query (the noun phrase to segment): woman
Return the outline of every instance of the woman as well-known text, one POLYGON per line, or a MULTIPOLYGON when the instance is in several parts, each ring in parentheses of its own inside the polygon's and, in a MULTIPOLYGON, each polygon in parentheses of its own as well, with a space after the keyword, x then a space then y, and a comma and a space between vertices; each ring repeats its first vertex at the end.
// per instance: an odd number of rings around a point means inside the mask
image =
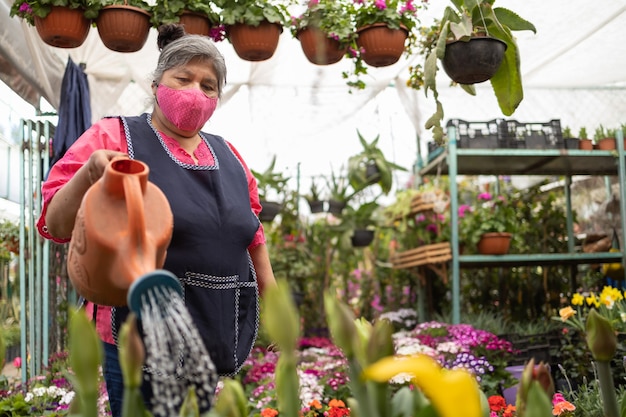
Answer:
MULTIPOLYGON (((105 118, 96 123, 81 136, 52 168, 42 188, 44 203, 38 227, 41 236, 59 242, 67 242, 71 236, 77 211, 83 196, 92 184, 100 178, 111 159, 118 156, 126 156, 146 162, 150 169, 150 180, 162 190, 168 198, 174 217, 174 229, 164 268, 174 273, 183 284, 186 306, 219 373, 223 375, 231 375, 238 372, 254 343, 258 328, 258 294, 275 283, 262 228, 257 216, 261 209, 255 179, 235 148, 221 137, 200 132, 215 110, 226 79, 226 68, 223 56, 206 36, 186 35, 179 25, 167 25, 160 28, 157 42, 161 52, 153 78, 154 107, 152 113, 134 117, 105 118), (242 291, 236 302, 223 302, 233 294, 220 289, 219 279, 238 275, 242 291), (239 311, 220 306, 231 304, 239 311)), ((94 317, 97 329, 105 348, 104 373, 113 416, 121 416, 123 386, 114 337, 116 327, 124 320, 127 309, 95 306, 87 301, 85 310, 94 317)), ((149 384, 144 381, 144 401, 151 407, 149 384)))

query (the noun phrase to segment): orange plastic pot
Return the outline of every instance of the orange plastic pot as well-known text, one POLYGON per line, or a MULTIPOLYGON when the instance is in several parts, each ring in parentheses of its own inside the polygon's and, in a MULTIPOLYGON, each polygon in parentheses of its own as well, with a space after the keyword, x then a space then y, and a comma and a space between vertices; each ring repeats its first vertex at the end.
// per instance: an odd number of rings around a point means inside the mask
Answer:
POLYGON ((175 276, 167 271, 161 271, 173 230, 173 216, 168 202, 162 191, 148 180, 149 168, 144 162, 128 159, 114 159, 107 167, 102 177, 85 194, 78 211, 68 254, 68 275, 77 292, 86 299, 97 304, 112 306, 124 306, 129 304, 129 289, 145 276, 157 276, 152 282, 156 284, 160 280, 175 288, 180 286, 175 276))

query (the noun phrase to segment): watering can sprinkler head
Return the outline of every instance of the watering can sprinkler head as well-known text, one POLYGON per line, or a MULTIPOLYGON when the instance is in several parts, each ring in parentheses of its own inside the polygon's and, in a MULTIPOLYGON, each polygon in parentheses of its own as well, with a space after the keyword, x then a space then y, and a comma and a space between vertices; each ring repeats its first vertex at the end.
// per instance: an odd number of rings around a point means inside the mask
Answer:
POLYGON ((148 296, 157 292, 164 293, 171 291, 177 292, 182 298, 183 292, 182 287, 176 276, 172 273, 165 270, 159 269, 147 273, 136 279, 131 285, 128 292, 127 301, 130 310, 136 314, 138 318, 141 318, 141 311, 144 303, 148 302, 148 296))

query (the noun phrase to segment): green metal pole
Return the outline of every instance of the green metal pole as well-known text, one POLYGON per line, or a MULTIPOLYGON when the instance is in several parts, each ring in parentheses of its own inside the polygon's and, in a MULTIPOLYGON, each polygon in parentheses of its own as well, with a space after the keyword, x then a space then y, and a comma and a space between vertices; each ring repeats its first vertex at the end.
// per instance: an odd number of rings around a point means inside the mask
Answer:
POLYGON ((20 318, 20 355, 23 360, 21 368, 21 382, 26 384, 28 375, 27 370, 28 363, 27 358, 27 306, 26 301, 27 297, 26 293, 27 289, 26 274, 26 247, 25 243, 26 239, 25 226, 25 205, 26 195, 25 190, 26 166, 27 168, 26 158, 28 146, 27 143, 29 135, 27 133, 31 128, 31 122, 26 123, 24 120, 20 120, 22 140, 22 145, 20 163, 20 189, 19 193, 20 205, 20 244, 19 264, 20 318))
POLYGON ((448 156, 450 201, 451 236, 452 268, 452 320, 453 324, 460 324, 460 274, 458 224, 458 211, 459 205, 458 198, 457 175, 457 133, 454 127, 450 126, 447 130, 448 140, 448 156))
MULTIPOLYGON (((49 288, 50 284, 49 271, 49 246, 47 241, 38 244, 38 251, 41 255, 40 257, 41 261, 39 265, 40 275, 42 279, 43 302, 42 303, 43 310, 42 321, 42 336, 43 340, 42 351, 42 366, 48 367, 49 351, 49 329, 52 324, 50 320, 50 305, 49 288)), ((42 206, 41 187, 43 173, 47 173, 49 168, 49 146, 51 134, 51 123, 47 120, 44 127, 44 132, 43 143, 39 142, 40 151, 36 156, 42 168, 37 171, 37 180, 36 185, 38 189, 35 200, 35 206, 32 211, 35 223, 40 211, 40 207, 42 206)), ((33 228, 33 234, 36 235, 36 228, 33 228)), ((41 239, 36 239, 37 242, 41 242, 41 239)))
MULTIPOLYGON (((625 162, 626 153, 624 149, 624 134, 622 128, 616 130, 616 145, 618 152, 619 181, 620 199, 621 232, 622 265, 626 266, 626 190, 626 160, 625 162)), ((626 267, 625 269, 625 280, 626 278, 626 267)))

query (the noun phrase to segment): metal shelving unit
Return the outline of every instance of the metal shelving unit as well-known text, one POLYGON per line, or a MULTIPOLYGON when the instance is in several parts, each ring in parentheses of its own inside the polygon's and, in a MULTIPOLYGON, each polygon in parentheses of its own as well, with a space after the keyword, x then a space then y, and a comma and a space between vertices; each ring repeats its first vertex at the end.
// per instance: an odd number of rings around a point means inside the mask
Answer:
POLYGON ((626 217, 626 161, 624 147, 623 133, 618 128, 617 137, 617 152, 611 151, 564 149, 537 150, 527 149, 457 149, 457 133, 454 127, 448 127, 448 147, 419 171, 421 176, 448 175, 450 184, 451 235, 452 257, 451 263, 452 305, 452 318, 454 323, 460 323, 460 268, 499 267, 507 267, 537 265, 571 265, 621 262, 626 265, 626 252, 582 253, 575 252, 573 229, 573 219, 571 201, 571 177, 577 175, 606 176, 618 176, 620 187, 621 240, 626 243, 626 228, 624 224, 626 217), (458 216, 459 206, 457 180, 457 175, 552 175, 565 176, 566 220, 568 239, 568 253, 552 254, 476 255, 459 255, 458 216))

